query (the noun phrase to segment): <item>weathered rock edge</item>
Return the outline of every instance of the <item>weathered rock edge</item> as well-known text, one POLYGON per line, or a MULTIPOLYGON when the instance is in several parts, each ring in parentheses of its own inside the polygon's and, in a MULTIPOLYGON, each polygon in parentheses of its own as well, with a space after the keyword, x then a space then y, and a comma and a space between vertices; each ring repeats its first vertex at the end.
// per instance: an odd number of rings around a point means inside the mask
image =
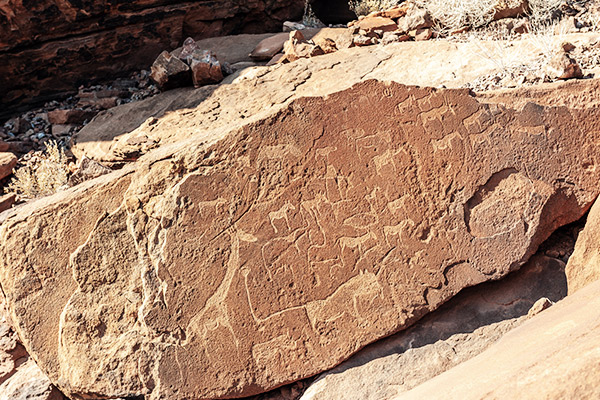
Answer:
POLYGON ((520 110, 477 102, 468 91, 411 87, 368 80, 331 96, 299 99, 265 119, 218 137, 200 137, 155 151, 129 167, 7 214, 0 228, 0 282, 18 332, 30 353, 57 386, 71 396, 125 397, 145 394, 152 398, 187 399, 240 397, 257 393, 330 369, 368 343, 407 327, 465 287, 501 277, 521 266, 555 228, 580 218, 598 194, 598 109, 551 108, 529 103, 520 110))

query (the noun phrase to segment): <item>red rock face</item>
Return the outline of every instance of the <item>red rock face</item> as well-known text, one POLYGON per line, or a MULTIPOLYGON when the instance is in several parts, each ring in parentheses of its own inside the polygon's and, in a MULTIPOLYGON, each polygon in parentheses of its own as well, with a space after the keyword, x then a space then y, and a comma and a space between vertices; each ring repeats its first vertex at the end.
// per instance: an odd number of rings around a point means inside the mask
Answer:
POLYGON ((327 97, 298 99, 269 117, 212 139, 201 136, 149 154, 130 166, 5 215, 0 228, 0 281, 20 336, 45 373, 70 397, 125 397, 140 396, 185 400, 240 397, 255 394, 329 369, 369 343, 409 326, 418 318, 435 309, 465 287, 500 278, 521 266, 556 227, 580 218, 598 194, 598 109, 551 108, 529 103, 522 110, 479 102, 465 90, 438 90, 367 81, 327 97))
POLYGON ((119 1, 61 0, 8 0, 0 4, 0 101, 6 113, 10 112, 6 108, 34 99, 43 99, 62 91, 73 90, 81 82, 113 76, 138 68, 147 68, 162 50, 172 50, 186 37, 191 36, 197 39, 234 33, 254 33, 280 30, 283 20, 298 18, 302 13, 304 3, 300 0, 277 0, 269 3, 244 0, 184 2, 169 2, 158 0, 119 1))

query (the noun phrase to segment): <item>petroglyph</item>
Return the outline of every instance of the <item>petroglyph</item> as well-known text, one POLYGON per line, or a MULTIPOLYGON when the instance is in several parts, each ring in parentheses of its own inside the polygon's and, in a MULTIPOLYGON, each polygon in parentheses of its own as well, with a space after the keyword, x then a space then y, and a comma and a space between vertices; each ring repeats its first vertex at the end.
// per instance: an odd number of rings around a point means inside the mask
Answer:
POLYGON ((55 200, 51 208, 64 210, 59 219, 72 228, 85 211, 81 204, 96 204, 80 233, 57 225, 56 215, 43 208, 34 215, 17 214, 0 226, 0 279, 27 345, 54 382, 71 395, 108 397, 139 396, 174 399, 231 398, 254 394, 328 369, 368 343, 404 328, 464 288, 489 279, 497 279, 521 265, 555 228, 580 217, 598 193, 598 131, 576 121, 600 119, 600 109, 569 110, 529 106, 524 113, 501 105, 482 105, 465 90, 439 90, 368 81, 326 98, 298 99, 275 115, 232 132, 211 146, 185 144, 102 179, 94 186, 55 200), (38 225, 57 233, 41 242, 34 232, 38 225), (60 367, 65 359, 82 361, 75 372, 60 367), (33 288, 30 267, 34 265, 39 283, 33 288), (108 369, 112 371, 106 382, 95 372, 108 369), (176 170, 169 169, 172 160, 183 160, 176 170), (44 310, 31 317, 24 309, 44 310), (121 260, 111 269, 107 260, 121 260), (83 303, 90 310, 79 313, 83 303))

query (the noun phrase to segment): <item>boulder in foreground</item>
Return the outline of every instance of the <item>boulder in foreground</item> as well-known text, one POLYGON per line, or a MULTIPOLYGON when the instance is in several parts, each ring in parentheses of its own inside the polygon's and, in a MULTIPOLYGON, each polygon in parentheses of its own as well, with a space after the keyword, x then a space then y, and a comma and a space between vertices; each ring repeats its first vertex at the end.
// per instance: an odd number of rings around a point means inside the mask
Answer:
POLYGON ((70 396, 131 397, 141 395, 178 399, 237 397, 255 394, 329 369, 369 343, 409 326, 465 287, 500 278, 521 266, 556 227, 580 219, 598 193, 598 129, 599 109, 552 108, 529 103, 520 110, 480 103, 466 90, 439 90, 368 81, 329 96, 295 100, 269 117, 232 132, 196 138, 156 150, 130 166, 6 214, 0 229, 0 281, 17 329, 28 350, 51 380, 70 396))
POLYGON ((597 281, 549 308, 509 333, 482 354, 456 367, 416 388, 392 399, 401 400, 437 398, 466 400, 487 398, 508 399, 596 399, 600 397, 600 367, 600 281, 597 281))
POLYGON ((589 213, 585 227, 580 234, 576 243, 574 252, 568 262, 566 269, 569 295, 591 283, 600 279, 600 201, 596 200, 589 213))

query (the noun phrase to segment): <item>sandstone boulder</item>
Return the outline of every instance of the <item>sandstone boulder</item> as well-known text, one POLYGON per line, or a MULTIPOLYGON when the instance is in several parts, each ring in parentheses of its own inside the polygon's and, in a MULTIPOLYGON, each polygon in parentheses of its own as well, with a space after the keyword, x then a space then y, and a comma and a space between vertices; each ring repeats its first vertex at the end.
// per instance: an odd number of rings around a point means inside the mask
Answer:
POLYGON ((0 281, 19 335, 44 372, 67 394, 85 397, 92 394, 108 397, 148 395, 173 399, 196 399, 252 395, 327 370, 369 343, 409 326, 467 286, 499 278, 519 268, 557 227, 580 218, 598 194, 598 131, 594 124, 600 110, 544 107, 530 102, 522 110, 480 103, 465 90, 435 90, 370 80, 326 97, 297 99, 274 114, 229 133, 224 129, 156 150, 133 165, 7 213, 0 230, 0 281))
POLYGON ((566 270, 569 294, 573 293, 593 282, 600 279, 600 201, 597 200, 594 204, 589 213, 585 227, 578 237, 573 254, 569 260, 566 270))
POLYGON ((17 157, 13 153, 7 152, 0 152, 0 180, 12 174, 12 169, 16 166, 17 162, 17 157))
POLYGON ((423 399, 441 398, 466 400, 487 398, 508 399, 597 399, 600 395, 600 387, 598 383, 600 376, 600 328, 600 280, 562 300, 507 334, 503 338, 480 355, 421 385, 406 393, 393 397, 394 400, 423 399))
POLYGON ((161 89, 166 90, 184 86, 188 86, 191 80, 190 67, 182 60, 166 51, 163 51, 153 63, 151 69, 151 73, 150 77, 161 89))

